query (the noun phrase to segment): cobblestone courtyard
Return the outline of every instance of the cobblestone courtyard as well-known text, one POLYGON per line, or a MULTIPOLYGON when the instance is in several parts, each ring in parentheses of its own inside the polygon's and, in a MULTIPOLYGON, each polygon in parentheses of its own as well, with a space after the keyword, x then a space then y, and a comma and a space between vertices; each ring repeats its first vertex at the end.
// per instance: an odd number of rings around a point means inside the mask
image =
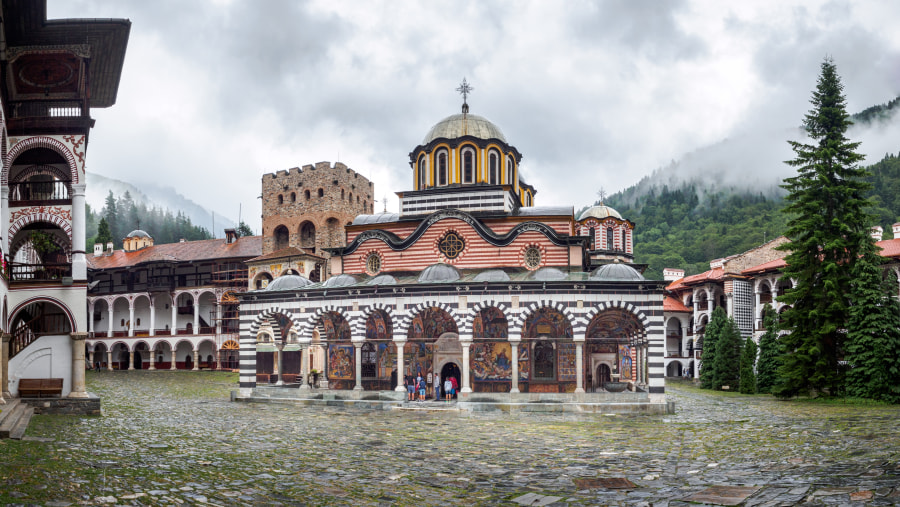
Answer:
POLYGON ((35 416, 24 441, 0 440, 0 504, 94 504, 345 505, 572 504, 607 504, 681 505, 689 501, 753 505, 832 504, 900 504, 900 407, 869 407, 778 402, 770 398, 708 393, 681 385, 668 386, 678 412, 668 416, 604 416, 584 418, 553 416, 472 416, 433 412, 360 412, 279 405, 233 403, 227 400, 237 378, 234 374, 199 372, 89 372, 88 388, 103 397, 103 417, 35 416), (709 490, 713 485, 738 488, 709 490))

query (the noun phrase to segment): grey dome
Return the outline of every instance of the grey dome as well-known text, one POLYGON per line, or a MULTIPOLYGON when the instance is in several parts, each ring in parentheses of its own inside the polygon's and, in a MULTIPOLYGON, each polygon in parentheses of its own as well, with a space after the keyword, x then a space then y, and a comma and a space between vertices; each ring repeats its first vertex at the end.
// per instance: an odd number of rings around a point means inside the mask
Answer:
POLYGON ((138 229, 130 232, 126 237, 127 238, 139 237, 137 238, 145 237, 150 238, 152 239, 150 235, 146 232, 142 230, 138 229))
POLYGON ((634 268, 625 264, 617 263, 613 263, 604 265, 591 272, 590 279, 598 281, 641 281, 645 280, 644 276, 634 268))
POLYGON ((614 208, 601 204, 589 208, 580 214, 577 220, 580 221, 589 218, 593 218, 602 219, 610 217, 622 219, 621 215, 614 208))
POLYGON ((308 279, 299 275, 283 275, 269 282, 265 290, 277 291, 278 290, 292 290, 305 287, 313 283, 308 279))
POLYGON ((426 145, 432 141, 440 138, 455 139, 466 135, 473 136, 480 139, 497 139, 505 143, 507 142, 505 137, 500 129, 490 121, 480 116, 471 114, 455 114, 445 118, 432 127, 423 140, 422 144, 426 145))
POLYGON ((426 267, 420 274, 417 280, 419 282, 452 282, 460 279, 460 273, 456 268, 448 264, 438 263, 426 267))
POLYGON ((397 281, 392 275, 386 274, 376 276, 367 282, 368 285, 396 285, 397 281))
POLYGON ((483 271, 479 273, 474 277, 473 281, 478 282, 496 282, 509 281, 510 279, 509 275, 505 271, 498 269, 490 270, 483 271))
POLYGON ((532 272, 529 278, 533 280, 544 281, 553 281, 566 279, 567 275, 557 268, 551 267, 544 267, 532 272))
POLYGON ((356 284, 358 282, 356 278, 351 275, 347 274, 342 274, 329 278, 322 286, 328 288, 342 287, 356 284))

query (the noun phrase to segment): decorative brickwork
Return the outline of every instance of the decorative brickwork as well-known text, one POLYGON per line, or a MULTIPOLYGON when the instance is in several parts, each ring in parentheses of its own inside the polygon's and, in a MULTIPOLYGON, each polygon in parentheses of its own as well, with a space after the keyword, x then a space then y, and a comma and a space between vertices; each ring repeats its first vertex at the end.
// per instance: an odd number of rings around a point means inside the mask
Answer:
POLYGON ((331 257, 323 248, 345 246, 344 226, 350 224, 359 214, 370 214, 374 212, 373 185, 369 180, 341 163, 320 162, 316 164, 263 175, 262 180, 262 214, 263 256, 286 247, 302 248, 311 253, 326 257, 331 257), (276 233, 279 228, 283 232, 280 236, 276 233))

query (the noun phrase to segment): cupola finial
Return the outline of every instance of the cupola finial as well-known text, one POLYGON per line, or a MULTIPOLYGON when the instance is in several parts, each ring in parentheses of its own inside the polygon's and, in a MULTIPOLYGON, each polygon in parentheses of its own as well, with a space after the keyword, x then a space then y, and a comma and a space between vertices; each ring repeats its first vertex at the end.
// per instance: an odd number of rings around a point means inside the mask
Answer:
POLYGON ((469 108, 467 101, 467 95, 475 89, 467 82, 465 76, 461 84, 456 90, 458 92, 462 94, 464 101, 462 107, 462 113, 467 115, 469 108))

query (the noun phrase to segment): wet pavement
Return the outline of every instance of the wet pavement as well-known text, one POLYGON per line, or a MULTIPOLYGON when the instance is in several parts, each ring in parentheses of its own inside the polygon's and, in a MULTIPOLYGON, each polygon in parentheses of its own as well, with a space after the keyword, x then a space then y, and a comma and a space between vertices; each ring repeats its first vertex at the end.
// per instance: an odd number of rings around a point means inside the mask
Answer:
POLYGON ((726 505, 892 505, 900 502, 900 407, 831 405, 778 401, 768 397, 705 392, 680 384, 667 386, 677 414, 665 416, 587 416, 475 414, 446 411, 366 411, 229 402, 229 392, 236 387, 236 374, 201 372, 88 372, 88 390, 103 396, 103 417, 35 416, 23 442, 0 441, 0 504, 217 505, 663 505, 713 504, 726 505))

